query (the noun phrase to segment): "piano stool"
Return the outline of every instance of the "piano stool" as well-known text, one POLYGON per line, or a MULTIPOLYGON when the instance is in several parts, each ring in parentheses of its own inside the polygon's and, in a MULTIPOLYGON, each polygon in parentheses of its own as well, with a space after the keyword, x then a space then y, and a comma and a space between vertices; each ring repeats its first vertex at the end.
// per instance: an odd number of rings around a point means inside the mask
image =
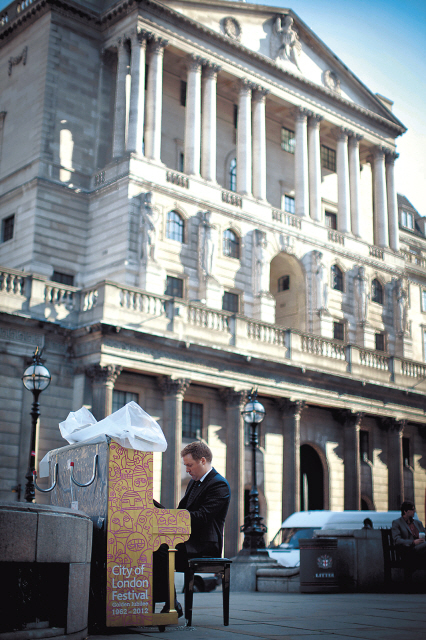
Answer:
POLYGON ((185 616, 188 626, 192 625, 193 592, 194 588, 194 573, 211 573, 220 574, 222 578, 223 606, 223 614, 224 626, 229 626, 229 606, 230 584, 230 565, 233 561, 226 558, 193 558, 188 561, 189 566, 185 573, 185 583, 184 587, 185 601, 185 616))

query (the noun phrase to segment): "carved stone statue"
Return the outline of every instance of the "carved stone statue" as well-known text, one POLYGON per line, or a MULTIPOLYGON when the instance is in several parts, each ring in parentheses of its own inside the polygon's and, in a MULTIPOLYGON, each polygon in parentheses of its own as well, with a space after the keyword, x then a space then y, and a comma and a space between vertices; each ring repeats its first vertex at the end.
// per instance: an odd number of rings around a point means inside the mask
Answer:
POLYGON ((366 324, 368 313, 368 306, 370 298, 370 294, 368 292, 368 280, 365 274, 365 269, 363 266, 359 266, 357 275, 354 279, 354 295, 358 320, 362 324, 366 324))
POLYGON ((142 260, 145 264, 150 259, 157 263, 156 256, 157 234, 158 230, 159 212, 157 208, 152 206, 152 192, 148 192, 144 194, 141 194, 141 256, 142 260))
POLYGON ((408 297, 408 293, 404 288, 402 280, 398 280, 397 284, 396 293, 397 302, 396 307, 396 329, 398 333, 402 334, 406 332, 407 328, 407 319, 408 297))
POLYGON ((298 33, 293 26, 293 18, 290 16, 278 16, 275 20, 271 40, 271 57, 275 60, 279 58, 283 60, 287 60, 295 64, 300 72, 299 60, 302 48, 298 33))
POLYGON ((255 291, 257 294, 264 293, 269 293, 270 283, 270 258, 268 248, 267 234, 259 230, 255 230, 254 235, 254 277, 255 291))
POLYGON ((313 264, 314 284, 316 307, 318 311, 323 310, 327 310, 328 304, 328 294, 327 271, 322 259, 323 255, 320 251, 313 251, 313 264))
POLYGON ((202 218, 199 227, 199 262, 202 273, 207 277, 212 277, 213 275, 214 264, 216 249, 213 235, 214 233, 214 228, 210 222, 211 212, 207 211, 202 213, 202 218))

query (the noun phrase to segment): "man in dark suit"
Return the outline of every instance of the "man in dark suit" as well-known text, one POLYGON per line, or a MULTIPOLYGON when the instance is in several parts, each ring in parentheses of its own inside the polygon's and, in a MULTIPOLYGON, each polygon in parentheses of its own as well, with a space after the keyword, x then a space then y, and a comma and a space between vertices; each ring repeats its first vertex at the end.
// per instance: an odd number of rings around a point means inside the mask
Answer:
POLYGON ((409 560, 418 563, 425 564, 426 556, 425 528, 419 520, 414 519, 415 507, 411 501, 404 501, 401 506, 401 517, 392 522, 392 535, 395 545, 399 547, 406 553, 409 560))
POLYGON ((178 509, 187 509, 191 515, 191 534, 189 540, 182 544, 177 546, 176 569, 183 572, 187 566, 188 559, 198 557, 221 557, 223 542, 223 531, 230 500, 230 488, 228 482, 212 466, 212 452, 206 444, 198 441, 187 445, 180 453, 187 472, 191 478, 184 496, 178 505, 178 509))
MULTIPOLYGON (((187 472, 191 478, 184 495, 177 508, 189 510, 191 517, 191 533, 189 539, 184 543, 177 545, 175 564, 177 571, 185 571, 188 566, 188 559, 199 557, 221 557, 222 552, 224 524, 231 496, 228 482, 212 466, 212 453, 209 447, 204 442, 196 441, 186 446, 180 453, 187 472)), ((166 544, 161 546, 154 554, 154 602, 163 602, 167 598, 165 577, 168 569, 168 552, 166 544)), ((175 607, 179 615, 182 615, 182 609, 179 603, 175 601, 175 607)), ((155 503, 157 507, 161 508, 161 504, 155 503)))

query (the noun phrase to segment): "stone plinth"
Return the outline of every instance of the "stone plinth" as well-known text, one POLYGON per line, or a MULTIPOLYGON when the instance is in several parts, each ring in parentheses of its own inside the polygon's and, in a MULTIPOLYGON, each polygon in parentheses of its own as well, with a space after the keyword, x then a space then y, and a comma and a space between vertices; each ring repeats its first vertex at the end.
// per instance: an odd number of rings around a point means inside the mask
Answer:
POLYGON ((269 566, 266 568, 258 568, 256 576, 257 578, 257 591, 262 592, 298 593, 300 590, 300 568, 287 568, 278 564, 277 566, 269 566))
POLYGON ((88 609, 93 525, 91 519, 83 513, 71 509, 17 502, 0 502, 0 570, 8 587, 7 592, 3 597, 4 610, 2 626, 5 632, 0 635, 1 640, 27 640, 36 637, 40 640, 46 637, 84 639, 88 632, 88 609), (14 586, 20 583, 20 590, 14 586))
POLYGON ((246 591, 257 591, 257 572, 259 569, 279 566, 277 562, 269 557, 267 550, 260 552, 256 555, 250 555, 241 550, 238 555, 232 558, 230 586, 231 591, 237 592, 246 591))

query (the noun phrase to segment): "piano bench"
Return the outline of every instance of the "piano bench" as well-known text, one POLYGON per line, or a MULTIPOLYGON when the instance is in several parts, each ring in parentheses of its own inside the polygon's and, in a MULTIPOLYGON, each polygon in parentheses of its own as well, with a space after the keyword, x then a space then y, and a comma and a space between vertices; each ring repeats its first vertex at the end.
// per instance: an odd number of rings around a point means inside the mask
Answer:
POLYGON ((194 558, 188 560, 188 568, 185 572, 185 584, 184 588, 185 598, 185 616, 188 626, 192 625, 193 592, 194 588, 194 573, 211 573, 220 574, 222 578, 223 606, 223 614, 224 626, 229 626, 229 605, 230 583, 230 565, 233 561, 226 558, 194 558))

